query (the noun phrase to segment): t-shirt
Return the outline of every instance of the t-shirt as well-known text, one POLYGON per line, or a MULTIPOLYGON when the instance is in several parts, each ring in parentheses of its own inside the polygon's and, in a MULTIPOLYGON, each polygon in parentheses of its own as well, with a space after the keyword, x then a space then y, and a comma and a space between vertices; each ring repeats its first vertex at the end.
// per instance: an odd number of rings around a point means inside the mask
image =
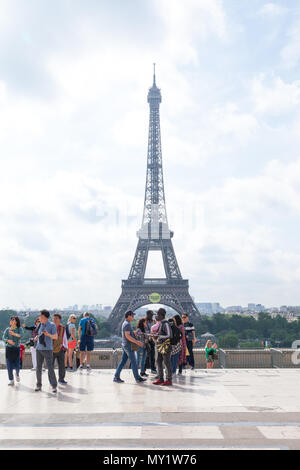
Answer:
POLYGON ((79 327, 81 327, 81 337, 86 334, 86 326, 88 321, 90 321, 94 322, 93 318, 89 317, 85 317, 80 320, 79 327))
POLYGON ((22 327, 17 328, 13 330, 11 327, 7 327, 3 334, 3 340, 5 343, 6 347, 20 347, 20 343, 22 335, 24 334, 24 331, 22 327), (17 336, 10 335, 9 331, 11 330, 15 333, 20 335, 21 337, 19 338, 15 337, 17 336), (6 340, 12 340, 14 343, 14 345, 12 345, 8 343, 6 343, 6 340))
POLYGON ((131 343, 125 336, 125 332, 129 331, 130 332, 130 336, 134 338, 133 330, 131 324, 128 320, 125 320, 122 325, 122 346, 126 348, 130 348, 131 347, 130 343, 131 343))
POLYGON ((194 337, 193 332, 196 330, 191 322, 187 322, 183 324, 184 326, 185 334, 187 342, 188 341, 193 341, 194 337))
POLYGON ((68 341, 73 341, 72 332, 72 330, 74 330, 73 332, 76 339, 76 328, 75 324, 70 322, 70 323, 67 324, 68 333, 70 334, 70 338, 69 336, 68 341))
POLYGON ((38 339, 36 349, 39 350, 53 350, 53 339, 47 336, 43 335, 42 334, 43 331, 47 331, 48 333, 52 335, 57 334, 57 330, 55 324, 52 322, 48 320, 46 324, 41 323, 38 329, 38 337, 40 338, 42 335, 44 339, 44 344, 41 343, 39 339, 38 339))

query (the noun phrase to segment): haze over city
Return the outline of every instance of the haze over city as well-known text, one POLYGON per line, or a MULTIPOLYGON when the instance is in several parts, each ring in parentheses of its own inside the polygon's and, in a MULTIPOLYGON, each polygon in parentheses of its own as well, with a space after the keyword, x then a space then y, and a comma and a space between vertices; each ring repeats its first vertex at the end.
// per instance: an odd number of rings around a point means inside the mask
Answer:
MULTIPOLYGON (((190 280, 190 294, 199 302, 219 302, 223 305, 245 305, 255 301, 268 306, 299 305, 300 255, 299 249, 300 175, 300 114, 299 109, 300 9, 297 0, 283 1, 185 0, 136 0, 107 2, 55 0, 51 2, 2 0, 0 4, 0 40, 5 45, 0 52, 0 215, 0 307, 32 308, 103 303, 113 306, 119 296, 121 279, 127 278, 137 242, 136 233, 141 224, 144 198, 148 126, 147 92, 152 83, 152 63, 156 62, 157 84, 162 91, 161 120, 163 165, 169 226, 174 232, 174 246, 183 277, 190 280)), ((148 276, 161 276, 161 262, 154 256, 149 265, 148 276)))

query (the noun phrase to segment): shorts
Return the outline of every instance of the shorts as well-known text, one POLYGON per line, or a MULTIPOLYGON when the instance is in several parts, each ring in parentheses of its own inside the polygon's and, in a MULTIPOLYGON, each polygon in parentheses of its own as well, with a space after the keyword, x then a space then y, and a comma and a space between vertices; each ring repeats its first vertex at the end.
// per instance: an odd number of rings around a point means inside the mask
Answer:
POLYGON ((77 344, 77 341, 76 340, 72 340, 68 342, 68 349, 75 349, 77 344))
POLYGON ((210 355, 211 356, 208 356, 207 360, 206 358, 207 363, 213 363, 214 362, 214 358, 210 355))
POLYGON ((80 351, 93 351, 94 347, 94 339, 92 336, 84 335, 83 335, 80 340, 80 345, 79 347, 80 351))

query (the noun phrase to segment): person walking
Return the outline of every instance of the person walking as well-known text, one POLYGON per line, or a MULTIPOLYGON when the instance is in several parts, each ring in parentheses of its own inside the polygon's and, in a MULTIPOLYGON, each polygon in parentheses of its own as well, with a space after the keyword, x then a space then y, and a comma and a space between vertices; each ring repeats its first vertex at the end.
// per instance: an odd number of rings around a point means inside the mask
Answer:
POLYGON ((69 316, 68 322, 66 328, 66 334, 68 342, 68 348, 65 354, 65 366, 68 371, 72 372, 73 370, 73 355, 77 345, 76 332, 76 316, 73 314, 69 316))
POLYGON ((86 361, 86 365, 87 371, 91 371, 90 361, 91 353, 94 349, 94 337, 97 333, 97 327, 94 319, 89 316, 91 315, 87 312, 85 312, 82 319, 80 320, 78 332, 79 339, 80 359, 80 363, 79 370, 82 371, 84 362, 86 361))
POLYGON ((53 394, 57 392, 57 381, 56 376, 54 371, 53 360, 53 341, 57 340, 58 336, 55 324, 49 320, 50 315, 49 311, 44 309, 40 313, 40 324, 37 330, 37 335, 35 338, 36 343, 37 365, 36 371, 37 383, 35 390, 36 392, 41 391, 42 387, 42 367, 44 360, 46 361, 48 372, 49 381, 52 387, 53 394))
POLYGON ((185 346, 185 336, 181 318, 179 315, 176 315, 171 319, 169 321, 172 329, 173 337, 171 341, 172 346, 171 359, 172 370, 173 374, 176 374, 177 367, 179 362, 179 360, 183 346, 183 337, 185 346))
POLYGON ((37 333, 37 329, 40 323, 40 320, 38 316, 35 321, 33 326, 26 326, 25 321, 24 324, 21 326, 25 329, 31 331, 31 337, 29 341, 31 355, 32 361, 32 370, 36 370, 37 365, 36 358, 36 342, 34 342, 34 338, 36 337, 37 333))
POLYGON ((195 330, 194 325, 190 322, 187 314, 183 312, 182 319, 183 323, 185 332, 186 340, 186 344, 188 351, 189 355, 187 357, 187 361, 191 368, 191 370, 194 370, 195 365, 194 360, 193 348, 196 342, 195 330))
POLYGON ((148 375, 145 371, 145 365, 147 353, 147 344, 149 340, 148 339, 145 334, 145 332, 146 318, 143 318, 138 321, 137 329, 135 331, 135 335, 138 341, 139 341, 144 344, 136 351, 136 353, 137 367, 141 369, 140 375, 143 377, 147 377, 148 375))
POLYGON ((160 308, 157 313, 156 318, 159 321, 161 321, 156 342, 157 353, 157 359, 158 379, 153 382, 154 385, 172 386, 172 378, 171 355, 171 342, 172 334, 171 327, 169 323, 165 318, 166 314, 166 310, 164 308, 160 308), (167 376, 165 381, 164 379, 164 374, 163 363, 164 363, 166 370, 167 376))
POLYGON ((5 352, 7 369, 8 373, 9 381, 8 386, 14 386, 14 379, 13 370, 15 370, 16 381, 19 382, 20 381, 20 377, 19 373, 20 369, 20 341, 23 334, 23 329, 20 325, 20 319, 16 316, 12 316, 10 319, 9 327, 5 329, 2 339, 5 342, 6 348, 5 352))
MULTIPOLYGON (((62 316, 58 313, 53 314, 53 321, 56 327, 57 335, 57 339, 53 343, 53 368, 55 363, 57 359, 59 376, 58 383, 64 385, 68 383, 65 381, 65 374, 66 370, 65 365, 65 354, 67 350, 68 346, 66 332, 66 327, 61 324, 62 316)), ((49 374, 49 381, 51 380, 49 374)))
POLYGON ((215 342, 213 345, 211 340, 208 340, 205 346, 206 361, 207 365, 207 369, 213 369, 214 365, 215 356, 217 352, 217 345, 215 342))
POLYGON ((145 331, 148 336, 148 341, 147 354, 145 372, 148 367, 151 371, 151 373, 155 374, 157 373, 155 361, 155 343, 151 336, 149 336, 151 333, 151 329, 154 324, 153 316, 154 314, 152 310, 148 310, 146 313, 146 322, 145 331))
POLYGON ((133 373, 135 379, 137 383, 141 383, 147 380, 139 375, 138 370, 135 352, 141 347, 143 347, 143 343, 135 338, 131 324, 134 319, 134 312, 128 310, 125 314, 125 319, 122 325, 122 348, 123 352, 121 360, 119 364, 116 369, 113 381, 116 383, 122 383, 124 382, 120 377, 121 372, 129 358, 131 365, 131 369, 133 373))

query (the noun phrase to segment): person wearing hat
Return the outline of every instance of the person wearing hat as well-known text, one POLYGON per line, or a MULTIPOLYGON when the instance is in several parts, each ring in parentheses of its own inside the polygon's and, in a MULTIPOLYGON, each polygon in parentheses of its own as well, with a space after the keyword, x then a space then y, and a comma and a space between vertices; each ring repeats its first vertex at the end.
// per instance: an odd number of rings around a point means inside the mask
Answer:
POLYGON ((122 344, 123 354, 120 362, 117 367, 113 381, 117 383, 123 383, 124 381, 120 378, 120 374, 126 363, 129 358, 131 365, 131 369, 133 373, 135 379, 138 384, 147 380, 142 378, 139 374, 138 369, 135 352, 133 344, 139 347, 143 347, 143 343, 135 339, 133 331, 131 324, 134 318, 134 312, 128 310, 125 314, 125 320, 122 325, 122 344))
POLYGON ((172 335, 171 327, 169 322, 165 318, 166 314, 166 310, 164 308, 160 308, 157 313, 156 320, 161 321, 158 333, 156 344, 157 350, 158 352, 157 357, 157 361, 158 379, 152 383, 155 385, 159 385, 168 386, 172 385, 172 377, 171 354, 172 349, 170 342, 172 335), (164 363, 166 370, 167 377, 165 382, 164 378, 164 374, 163 363, 164 363))

